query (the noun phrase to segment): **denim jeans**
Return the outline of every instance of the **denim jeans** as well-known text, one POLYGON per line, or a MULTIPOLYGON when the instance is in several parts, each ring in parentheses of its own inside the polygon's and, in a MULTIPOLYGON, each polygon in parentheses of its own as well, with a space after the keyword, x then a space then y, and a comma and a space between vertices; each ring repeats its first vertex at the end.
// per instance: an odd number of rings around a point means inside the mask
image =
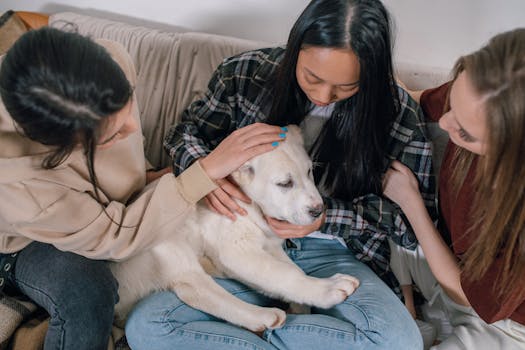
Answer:
POLYGON ((45 309, 50 315, 49 327, 45 339, 44 349, 61 349, 88 350, 107 349, 112 326, 114 311, 114 306, 118 301, 118 286, 106 262, 88 259, 77 254, 61 251, 48 244, 33 242, 18 253, 15 268, 9 279, 10 285, 45 309))
MULTIPOLYGON (((216 350, 231 349, 281 349, 316 350, 361 349, 418 350, 423 348, 421 336, 415 323, 402 303, 388 287, 365 265, 357 260, 351 252, 337 241, 312 238, 292 239, 295 247, 285 248, 288 255, 307 275, 318 277, 329 277, 336 273, 347 273, 360 279, 360 287, 342 303, 330 309, 322 309, 312 308, 312 314, 289 314, 285 324, 282 328, 264 331, 262 338, 251 332, 227 323, 207 314, 187 306, 172 292, 162 292, 156 293, 142 300, 130 314, 126 326, 127 341, 134 350, 147 349, 155 350, 168 349, 212 349, 216 350)), ((223 279, 216 279, 221 286, 244 301, 263 306, 274 306, 276 302, 235 281, 223 279)))

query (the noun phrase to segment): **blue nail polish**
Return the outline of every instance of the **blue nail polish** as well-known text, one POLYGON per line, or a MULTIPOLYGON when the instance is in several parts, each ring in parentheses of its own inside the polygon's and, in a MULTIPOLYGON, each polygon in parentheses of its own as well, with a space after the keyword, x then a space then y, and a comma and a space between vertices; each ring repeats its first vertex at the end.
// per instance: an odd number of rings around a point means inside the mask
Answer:
POLYGON ((279 137, 284 138, 286 137, 286 134, 285 133, 281 133, 280 132, 279 137))
POLYGON ((281 127, 281 131, 282 129, 285 133, 286 132, 288 131, 287 127, 281 127))
POLYGON ((275 147, 277 147, 279 143, 276 141, 271 144, 271 145, 275 147))

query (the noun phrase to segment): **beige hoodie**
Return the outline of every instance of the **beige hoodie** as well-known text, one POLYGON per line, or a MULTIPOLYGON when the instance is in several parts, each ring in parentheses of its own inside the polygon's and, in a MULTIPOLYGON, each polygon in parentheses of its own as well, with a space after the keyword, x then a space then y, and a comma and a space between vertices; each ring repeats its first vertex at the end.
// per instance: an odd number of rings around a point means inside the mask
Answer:
MULTIPOLYGON (((99 182, 99 191, 107 213, 94 198, 84 155, 81 150, 75 150, 64 163, 51 170, 41 169, 41 163, 49 149, 22 136, 15 130, 13 121, 0 100, 0 253, 8 253, 19 251, 34 240, 52 244, 61 250, 74 252, 90 258, 120 260, 150 246, 175 230, 183 221, 196 202, 216 187, 197 162, 176 178, 171 174, 164 175, 160 179, 145 187, 145 160, 141 130, 105 149, 98 149, 95 158, 95 169, 99 182)), ((113 58, 122 68, 133 86, 136 80, 135 71, 131 59, 123 47, 114 42, 102 40, 97 42, 106 48, 113 58)), ((134 102, 134 114, 140 124, 138 108, 134 102)))

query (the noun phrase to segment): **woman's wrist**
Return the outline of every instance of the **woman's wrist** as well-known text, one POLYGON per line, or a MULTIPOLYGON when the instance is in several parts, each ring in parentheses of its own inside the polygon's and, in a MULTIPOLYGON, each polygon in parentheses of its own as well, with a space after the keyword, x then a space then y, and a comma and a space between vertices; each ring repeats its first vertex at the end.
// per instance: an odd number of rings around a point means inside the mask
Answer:
POLYGON ((215 173, 212 166, 209 163, 209 158, 210 157, 206 156, 198 159, 197 160, 203 170, 210 179, 214 181, 218 179, 218 178, 215 173))
POLYGON ((406 216, 410 219, 411 216, 419 216, 422 211, 426 212, 426 208, 423 201, 422 197, 419 195, 415 195, 410 198, 409 198, 402 204, 400 206, 406 216))

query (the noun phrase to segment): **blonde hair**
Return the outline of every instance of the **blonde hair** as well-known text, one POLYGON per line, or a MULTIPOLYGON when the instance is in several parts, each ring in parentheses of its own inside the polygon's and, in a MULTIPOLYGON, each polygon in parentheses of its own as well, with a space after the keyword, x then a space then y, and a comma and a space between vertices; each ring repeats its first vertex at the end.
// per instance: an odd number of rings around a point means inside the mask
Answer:
POLYGON ((484 100, 484 110, 488 132, 487 149, 485 156, 477 157, 465 149, 460 149, 455 155, 452 183, 455 190, 460 188, 474 159, 478 158, 476 174, 474 181, 475 195, 469 218, 470 232, 475 232, 477 237, 462 259, 462 267, 472 281, 479 280, 487 271, 496 258, 502 259, 503 263, 494 287, 498 296, 506 300, 521 295, 525 295, 525 291, 513 287, 513 282, 523 279, 525 275, 525 87, 525 27, 494 36, 487 45, 474 53, 460 58, 455 67, 455 76, 464 71, 477 92, 484 100))

